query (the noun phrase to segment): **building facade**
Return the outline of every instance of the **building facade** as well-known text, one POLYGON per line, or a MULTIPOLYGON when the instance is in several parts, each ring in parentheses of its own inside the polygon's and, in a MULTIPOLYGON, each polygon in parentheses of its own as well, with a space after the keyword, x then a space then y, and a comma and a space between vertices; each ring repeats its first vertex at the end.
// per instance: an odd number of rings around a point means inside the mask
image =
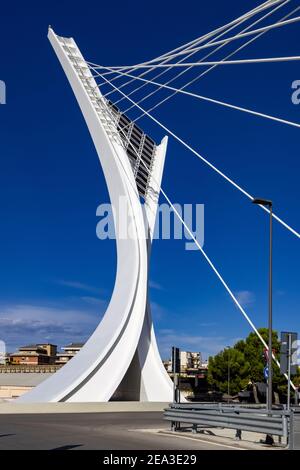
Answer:
POLYGON ((64 352, 62 353, 57 353, 56 356, 55 364, 59 365, 63 365, 70 361, 82 348, 84 345, 84 343, 70 343, 70 344, 61 348, 64 352))
POLYGON ((27 345, 19 348, 17 352, 10 354, 9 361, 11 365, 35 365, 54 364, 56 357, 57 346, 52 344, 47 344, 37 344, 27 345))

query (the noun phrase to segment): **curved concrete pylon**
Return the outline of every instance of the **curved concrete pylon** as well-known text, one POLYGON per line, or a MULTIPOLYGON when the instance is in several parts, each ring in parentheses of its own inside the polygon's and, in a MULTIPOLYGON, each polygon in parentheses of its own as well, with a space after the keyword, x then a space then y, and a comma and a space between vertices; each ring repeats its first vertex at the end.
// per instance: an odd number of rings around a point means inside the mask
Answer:
POLYGON ((19 402, 50 402, 67 401, 86 402, 107 401, 111 399, 120 399, 150 401, 170 401, 172 397, 172 383, 163 367, 156 343, 147 295, 148 285, 148 270, 151 240, 153 235, 159 191, 163 168, 167 142, 167 137, 155 149, 155 156, 145 195, 145 218, 140 200, 139 185, 133 170, 110 103, 103 97, 85 61, 73 39, 58 37, 50 27, 48 36, 72 88, 85 119, 101 163, 113 207, 117 249, 117 269, 115 285, 109 305, 101 322, 79 353, 61 369, 44 382, 18 399, 19 402), (120 220, 125 218, 130 231, 130 237, 120 237, 120 220), (123 213, 124 205, 120 206, 120 199, 127 201, 127 212, 123 213))

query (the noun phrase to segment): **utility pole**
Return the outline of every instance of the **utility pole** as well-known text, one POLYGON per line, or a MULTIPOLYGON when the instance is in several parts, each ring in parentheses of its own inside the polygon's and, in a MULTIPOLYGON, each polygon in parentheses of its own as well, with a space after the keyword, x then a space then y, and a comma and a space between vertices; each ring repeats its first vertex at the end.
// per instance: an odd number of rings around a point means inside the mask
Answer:
POLYGON ((290 388, 291 376, 291 363, 292 337, 291 333, 288 333, 288 375, 287 394, 287 411, 291 410, 290 409, 290 398, 291 392, 290 388))
POLYGON ((227 401, 229 404, 230 398, 229 400, 230 394, 230 346, 227 346, 227 350, 228 356, 227 360, 228 364, 227 382, 227 394, 228 396, 227 401))
POLYGON ((251 201, 255 204, 268 207, 269 211, 269 292, 268 299, 269 297, 268 320, 268 375, 267 398, 267 408, 269 411, 272 410, 272 405, 273 389, 272 385, 273 381, 272 360, 272 324, 273 320, 272 316, 273 298, 272 292, 273 284, 272 274, 273 268, 273 224, 272 226, 273 218, 273 205, 272 201, 263 199, 254 199, 251 201))

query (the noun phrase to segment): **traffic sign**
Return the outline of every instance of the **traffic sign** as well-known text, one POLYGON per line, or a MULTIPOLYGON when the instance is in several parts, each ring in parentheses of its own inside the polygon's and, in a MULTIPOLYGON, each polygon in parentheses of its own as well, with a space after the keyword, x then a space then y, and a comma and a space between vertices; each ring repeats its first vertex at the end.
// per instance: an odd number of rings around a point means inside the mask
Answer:
POLYGON ((180 374, 181 370, 180 355, 180 349, 176 347, 172 347, 172 372, 175 374, 180 374))
POLYGON ((268 366, 265 366, 263 370, 265 380, 267 380, 269 377, 269 370, 268 366))
POLYGON ((290 358, 291 374, 296 374, 298 369, 297 356, 297 351, 298 343, 297 341, 298 337, 297 333, 293 332, 281 332, 281 339, 280 362, 280 370, 283 374, 288 372, 288 363, 290 358), (288 347, 289 341, 289 337, 290 335, 291 348, 290 352, 288 347))

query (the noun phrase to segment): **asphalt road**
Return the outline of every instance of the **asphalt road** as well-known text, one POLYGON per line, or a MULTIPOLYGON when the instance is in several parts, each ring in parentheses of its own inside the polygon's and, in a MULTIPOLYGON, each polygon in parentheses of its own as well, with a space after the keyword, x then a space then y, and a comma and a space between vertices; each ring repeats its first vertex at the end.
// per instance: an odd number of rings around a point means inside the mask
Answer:
POLYGON ((5 414, 0 414, 0 450, 21 450, 25 449, 40 450, 55 450, 60 449, 74 450, 78 449, 113 450, 210 450, 229 450, 233 447, 194 438, 190 435, 179 437, 160 434, 155 429, 164 429, 169 430, 169 424, 164 422, 160 412, 126 412, 118 413, 109 413, 47 414, 15 414, 11 415, 5 414))

